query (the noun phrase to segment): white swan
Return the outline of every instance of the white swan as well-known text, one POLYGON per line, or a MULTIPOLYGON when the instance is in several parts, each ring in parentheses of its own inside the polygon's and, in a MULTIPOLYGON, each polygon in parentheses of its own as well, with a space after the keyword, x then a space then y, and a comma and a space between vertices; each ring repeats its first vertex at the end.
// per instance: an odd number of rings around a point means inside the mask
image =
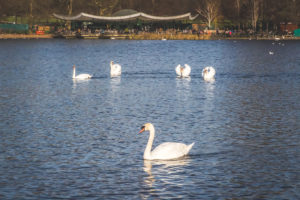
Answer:
POLYGON ((272 55, 275 53, 273 51, 269 51, 269 54, 272 55))
POLYGON ((214 68, 210 66, 209 67, 205 67, 202 71, 202 76, 205 81, 209 81, 214 80, 214 77, 216 72, 214 68))
POLYGON ((187 64, 183 65, 185 66, 183 68, 180 64, 175 68, 176 74, 180 77, 189 77, 189 76, 191 72, 191 67, 187 64))
POLYGON ((114 64, 114 63, 112 60, 110 63, 110 73, 111 77, 120 76, 121 74, 121 66, 118 64, 114 64))
POLYGON ((74 64, 73 66, 73 77, 71 78, 76 79, 80 79, 81 80, 86 79, 90 79, 92 76, 89 74, 80 74, 76 76, 76 68, 74 64))
POLYGON ((155 135, 155 131, 154 127, 151 123, 147 123, 142 126, 140 131, 138 132, 140 133, 144 131, 150 131, 150 134, 146 148, 144 152, 144 156, 143 156, 145 160, 167 160, 176 159, 184 156, 188 154, 192 147, 193 147, 194 143, 188 145, 181 143, 167 142, 163 143, 158 146, 152 151, 151 150, 153 142, 155 135))

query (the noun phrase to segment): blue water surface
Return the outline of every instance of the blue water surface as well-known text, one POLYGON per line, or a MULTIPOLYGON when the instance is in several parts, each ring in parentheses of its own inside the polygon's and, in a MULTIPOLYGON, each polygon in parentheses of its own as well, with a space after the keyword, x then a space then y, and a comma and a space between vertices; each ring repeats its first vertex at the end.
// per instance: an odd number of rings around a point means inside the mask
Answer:
POLYGON ((0 199, 207 199, 300 199, 300 41, 148 41, 92 40, 0 40, 0 199), (143 161, 143 154, 148 138, 148 131, 138 135, 141 126, 147 122, 153 123, 156 129, 155 146, 163 142, 195 143, 190 155, 182 159, 170 161, 143 161), (215 66, 217 79, 213 82, 205 82, 200 75, 204 66, 215 66), (187 79, 176 78, 175 67, 187 63, 192 67, 191 77, 187 79), (122 78, 109 78, 109 64, 111 60, 122 65, 122 78), (93 73, 93 79, 86 81, 72 81, 72 65, 76 65, 77 73, 93 73), (275 55, 270 55, 268 51, 273 51, 275 55))

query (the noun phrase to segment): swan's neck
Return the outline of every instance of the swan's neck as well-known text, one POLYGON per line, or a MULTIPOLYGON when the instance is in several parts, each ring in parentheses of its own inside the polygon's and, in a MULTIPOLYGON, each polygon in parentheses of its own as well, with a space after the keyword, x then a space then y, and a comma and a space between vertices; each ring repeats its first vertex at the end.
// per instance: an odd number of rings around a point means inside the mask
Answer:
POLYGON ((74 66, 73 71, 73 78, 77 77, 76 76, 76 70, 74 66))
POLYGON ((144 152, 144 159, 149 159, 151 156, 151 151, 153 142, 155 135, 155 131, 154 127, 151 127, 149 131, 150 131, 148 142, 144 152))

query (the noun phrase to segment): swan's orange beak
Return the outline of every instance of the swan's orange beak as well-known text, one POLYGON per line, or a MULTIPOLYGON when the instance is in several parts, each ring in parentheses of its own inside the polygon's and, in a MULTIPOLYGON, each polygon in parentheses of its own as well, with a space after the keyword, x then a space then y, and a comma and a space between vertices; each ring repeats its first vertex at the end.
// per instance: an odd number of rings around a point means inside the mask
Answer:
POLYGON ((145 126, 142 126, 140 131, 138 132, 141 133, 145 131, 145 126))

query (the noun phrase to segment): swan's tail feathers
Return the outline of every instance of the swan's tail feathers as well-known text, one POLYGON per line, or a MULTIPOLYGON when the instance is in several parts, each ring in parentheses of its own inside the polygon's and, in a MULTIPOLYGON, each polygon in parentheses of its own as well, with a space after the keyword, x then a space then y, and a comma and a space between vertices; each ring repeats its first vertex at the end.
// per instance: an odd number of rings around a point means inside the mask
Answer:
POLYGON ((195 143, 193 142, 192 144, 188 145, 187 149, 187 153, 186 154, 190 153, 189 152, 192 148, 195 143))

